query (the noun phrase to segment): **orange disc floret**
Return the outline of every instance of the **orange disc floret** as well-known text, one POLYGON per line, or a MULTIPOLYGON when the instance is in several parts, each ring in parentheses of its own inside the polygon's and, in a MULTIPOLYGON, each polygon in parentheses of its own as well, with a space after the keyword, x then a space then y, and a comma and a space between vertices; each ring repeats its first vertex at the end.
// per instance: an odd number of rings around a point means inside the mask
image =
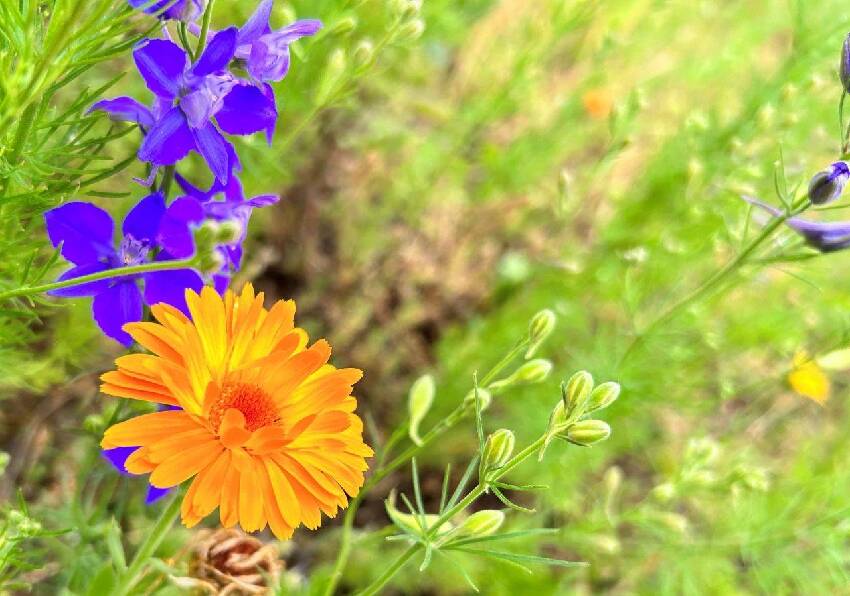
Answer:
POLYGON ((362 487, 367 458, 374 453, 362 440, 363 427, 351 389, 363 374, 358 369, 338 369, 328 363, 331 348, 323 339, 308 346, 308 334, 294 325, 295 302, 282 300, 265 310, 262 293, 256 294, 249 283, 238 296, 229 290, 222 299, 212 288, 185 292, 191 318, 165 303, 151 307, 157 322, 129 323, 123 329, 152 353, 124 355, 116 360, 117 370, 102 375, 102 391, 109 395, 149 401, 179 408, 139 416, 107 428, 102 443, 103 448, 137 447, 124 465, 133 474, 150 474, 150 484, 164 489, 192 479, 182 504, 182 520, 189 528, 218 508, 221 522, 226 528, 238 524, 248 532, 268 527, 283 540, 302 524, 314 530, 321 524, 322 514, 333 518, 362 487))

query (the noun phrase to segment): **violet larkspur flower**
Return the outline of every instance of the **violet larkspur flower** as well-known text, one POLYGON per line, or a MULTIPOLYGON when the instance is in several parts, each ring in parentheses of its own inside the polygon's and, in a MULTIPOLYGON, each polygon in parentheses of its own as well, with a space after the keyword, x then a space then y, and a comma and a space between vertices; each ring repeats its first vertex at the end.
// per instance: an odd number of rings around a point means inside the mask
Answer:
POLYGON ((159 16, 159 18, 166 20, 172 19, 187 22, 191 22, 198 18, 203 11, 204 5, 202 0, 128 0, 128 2, 134 9, 141 9, 146 13, 159 16))
MULTIPOLYGON (((138 449, 138 447, 118 447, 116 448, 102 450, 103 457, 121 474, 127 476, 133 476, 126 470, 126 462, 130 455, 138 449)), ((169 493, 171 489, 165 488, 159 488, 149 485, 147 494, 145 500, 146 504, 152 504, 169 493)))
POLYGON ((288 72, 290 65, 290 45, 300 38, 313 35, 321 29, 322 25, 321 21, 313 19, 300 20, 280 29, 273 31, 268 23, 273 6, 273 0, 263 0, 254 13, 239 30, 235 57, 244 63, 247 71, 254 80, 268 83, 282 80, 288 72))
POLYGON ((148 88, 156 96, 152 110, 128 96, 97 102, 89 110, 102 110, 114 119, 139 123, 145 135, 138 154, 139 158, 156 166, 174 165, 194 149, 203 156, 217 180, 225 184, 233 171, 239 169, 235 151, 218 129, 230 134, 246 135, 265 130, 268 134, 274 127, 278 114, 271 89, 259 89, 240 81, 226 70, 236 50, 237 30, 233 27, 219 32, 208 44, 198 61, 192 65, 186 52, 172 41, 164 39, 150 39, 142 41, 133 52, 135 63, 148 88))
POLYGON ((840 80, 845 91, 845 92, 850 93, 850 32, 845 38, 842 48, 839 71, 840 80))
POLYGON ((846 162, 840 161, 832 163, 829 168, 818 173, 811 179, 808 189, 808 197, 813 204, 819 205, 828 203, 833 201, 840 197, 850 177, 850 168, 846 162))
MULTIPOLYGON (((150 262, 152 256, 156 260, 170 260, 175 257, 161 250, 154 257, 161 221, 166 210, 164 196, 157 192, 143 198, 127 215, 122 226, 123 237, 117 250, 113 244, 114 222, 107 212, 88 202, 70 202, 45 212, 47 232, 53 246, 61 246, 61 255, 75 266, 62 274, 59 281, 117 268, 150 262)), ((72 297, 93 296, 92 311, 94 320, 106 335, 128 346, 132 344, 132 339, 122 328, 125 323, 141 321, 143 313, 143 301, 149 305, 166 302, 188 313, 184 295, 184 287, 199 291, 203 284, 200 274, 191 269, 177 269, 130 275, 92 282, 49 292, 53 296, 72 297), (139 288, 139 280, 144 280, 144 295, 139 288)))
MULTIPOLYGON (((850 222, 818 222, 807 220, 797 217, 791 217, 784 222, 803 237, 808 245, 823 253, 835 252, 850 247, 850 222)), ((744 196, 743 199, 777 217, 784 216, 784 211, 751 197, 744 196)))
POLYGON ((191 255, 195 251, 192 230, 204 221, 211 220, 218 223, 230 222, 238 227, 238 232, 231 241, 221 245, 217 248, 223 264, 221 271, 213 276, 213 281, 217 290, 221 293, 226 289, 231 274, 240 268, 242 256, 242 244, 245 240, 248 224, 253 210, 274 204, 279 201, 279 196, 271 194, 261 195, 246 199, 241 182, 234 174, 226 185, 216 181, 209 190, 204 191, 194 186, 179 174, 175 177, 186 195, 177 198, 168 208, 161 221, 159 240, 164 249, 178 259, 191 255))

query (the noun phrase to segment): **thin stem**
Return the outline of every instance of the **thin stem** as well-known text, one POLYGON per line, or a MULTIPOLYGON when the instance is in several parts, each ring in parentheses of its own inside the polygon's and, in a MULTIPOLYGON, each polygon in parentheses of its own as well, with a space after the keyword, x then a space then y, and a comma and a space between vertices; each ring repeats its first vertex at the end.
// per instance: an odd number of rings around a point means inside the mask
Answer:
POLYGON ((182 260, 162 261, 111 269, 69 279, 36 286, 27 286, 0 292, 0 301, 23 296, 29 296, 55 290, 62 289, 96 281, 131 275, 158 271, 191 268, 196 265, 194 257, 182 260))
POLYGON ((159 187, 159 191, 162 193, 166 200, 168 199, 169 192, 175 176, 176 170, 176 165, 170 165, 165 168, 162 180, 159 187))
POLYGON ((127 570, 113 594, 117 596, 124 596, 131 593, 132 588, 138 580, 141 573, 148 562, 167 534, 171 529, 180 512, 181 500, 179 494, 175 494, 161 514, 154 527, 137 551, 127 570))
MULTIPOLYGON (((339 551, 330 577, 324 592, 325 596, 333 596, 345 570, 351 551, 353 526, 358 509, 366 493, 393 471, 420 453, 438 438, 457 424, 474 411, 475 407, 474 400, 460 405, 422 437, 421 445, 411 445, 388 464, 377 469, 365 483, 355 498, 351 501, 344 517, 339 551)), ((482 378, 481 386, 486 386, 518 355, 524 350, 528 342, 527 338, 520 342, 482 378)))
POLYGON ((384 573, 365 589, 357 593, 357 596, 371 596, 378 593, 388 581, 394 577, 399 570, 413 557, 420 548, 420 544, 413 544, 384 571, 384 573))
POLYGON ((675 303, 654 320, 642 331, 637 334, 628 346, 620 360, 620 366, 624 363, 638 347, 660 327, 665 323, 671 320, 725 280, 737 271, 765 240, 769 238, 777 228, 781 226, 792 214, 785 214, 774 218, 764 227, 758 236, 751 241, 749 245, 722 268, 718 270, 695 289, 675 303))
POLYGON ((202 54, 206 46, 213 10, 214 0, 207 0, 207 5, 203 15, 201 31, 199 37, 198 44, 195 51, 194 60, 197 60, 202 54))
MULTIPOLYGON (((546 438, 544 434, 508 461, 505 466, 494 471, 485 482, 480 482, 462 499, 456 505, 442 513, 438 519, 431 525, 427 535, 428 540, 433 539, 446 522, 465 509, 486 492, 488 486, 511 471, 539 450, 543 445, 546 438)), ((419 549, 420 544, 414 544, 402 553, 381 575, 362 591, 358 592, 356 596, 370 596, 379 592, 403 567, 419 549)))

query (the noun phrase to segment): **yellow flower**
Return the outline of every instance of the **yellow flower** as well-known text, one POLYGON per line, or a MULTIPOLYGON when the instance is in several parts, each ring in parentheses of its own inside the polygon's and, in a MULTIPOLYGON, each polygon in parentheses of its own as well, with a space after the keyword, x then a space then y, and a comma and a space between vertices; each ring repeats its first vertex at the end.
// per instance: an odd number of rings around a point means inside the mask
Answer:
POLYGON ((352 387, 363 375, 358 369, 338 369, 327 363, 332 349, 324 339, 307 348, 308 336, 304 330, 294 327, 295 302, 280 301, 267 311, 263 306, 263 297, 248 284, 238 297, 229 290, 223 298, 207 286, 200 294, 185 292, 192 319, 167 304, 154 305, 151 310, 157 321, 126 324, 125 331, 154 354, 129 354, 116 359, 117 370, 102 375, 102 391, 109 395, 150 401, 180 408, 142 415, 108 428, 101 443, 104 448, 139 446, 126 461, 126 469, 133 474, 150 474, 150 484, 164 489, 194 478, 182 503, 183 524, 192 527, 218 507, 222 525, 229 528, 238 522, 248 532, 264 529, 267 523, 277 537, 287 539, 301 523, 314 530, 321 524, 321 513, 333 517, 361 489, 367 467, 365 459, 374 453, 362 440, 363 423, 356 414, 352 387))
POLYGON ((801 350, 796 353, 793 359, 793 367, 787 377, 790 387, 798 394, 821 404, 825 403, 830 394, 830 381, 821 368, 805 351, 801 350))

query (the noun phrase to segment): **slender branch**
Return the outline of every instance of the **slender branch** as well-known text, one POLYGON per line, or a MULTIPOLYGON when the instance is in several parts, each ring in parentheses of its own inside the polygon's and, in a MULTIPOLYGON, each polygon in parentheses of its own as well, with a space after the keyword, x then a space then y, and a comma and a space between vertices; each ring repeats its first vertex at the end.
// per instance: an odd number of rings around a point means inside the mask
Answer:
MULTIPOLYGON (((442 513, 438 519, 432 524, 426 536, 428 540, 433 539, 445 523, 449 521, 469 506, 487 490, 488 486, 511 471, 539 450, 545 443, 546 435, 544 434, 513 457, 503 467, 496 470, 483 482, 479 482, 469 493, 454 506, 442 513)), ((358 592, 356 596, 370 596, 377 593, 397 574, 419 549, 420 543, 412 545, 399 556, 381 575, 362 591, 358 592)))
POLYGON ((171 529, 180 512, 181 499, 179 494, 175 494, 167 506, 162 512, 154 527, 137 551, 125 574, 123 575, 119 584, 113 593, 116 596, 124 596, 130 594, 132 589, 146 565, 167 534, 171 529))
POLYGON ((774 231, 793 215, 791 213, 773 218, 762 230, 758 236, 751 241, 749 245, 722 268, 718 270, 695 289, 675 303, 654 320, 642 331, 635 336, 620 359, 621 366, 641 344, 665 323, 673 319, 686 309, 737 271, 758 248, 765 241, 772 235, 774 231))
MULTIPOLYGON (((339 551, 329 580, 324 592, 324 596, 333 596, 342 577, 351 552, 353 526, 358 509, 366 493, 393 471, 412 459, 429 446, 437 439, 476 410, 474 400, 460 405, 424 435, 420 445, 413 444, 387 464, 377 469, 367 481, 349 505, 344 517, 339 551)), ((528 338, 521 341, 485 375, 480 384, 485 387, 515 358, 527 348, 528 338)))
POLYGON ((162 261, 111 269, 69 279, 36 286, 27 286, 0 292, 0 301, 23 296, 29 296, 55 290, 63 289, 97 281, 130 275, 169 270, 191 268, 196 265, 195 257, 181 260, 162 261))

